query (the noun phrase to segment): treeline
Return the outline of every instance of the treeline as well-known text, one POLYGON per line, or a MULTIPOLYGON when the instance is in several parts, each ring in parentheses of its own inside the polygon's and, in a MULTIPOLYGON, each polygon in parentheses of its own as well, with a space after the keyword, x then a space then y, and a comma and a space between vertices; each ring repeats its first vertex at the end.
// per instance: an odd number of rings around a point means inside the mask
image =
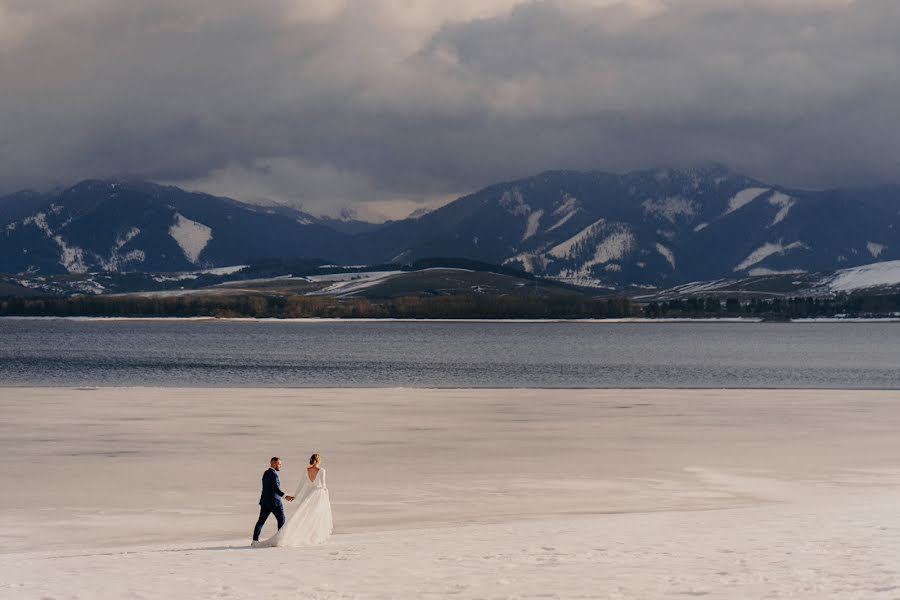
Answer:
POLYGON ((616 318, 637 316, 629 298, 595 298, 578 296, 526 297, 491 295, 457 295, 370 300, 362 298, 342 299, 317 296, 209 295, 192 294, 171 296, 107 295, 58 298, 11 298, 0 300, 0 316, 35 316, 168 317, 335 318, 461 318, 474 319, 616 318))
POLYGON ((38 316, 157 317, 342 318, 435 318, 458 319, 557 319, 646 317, 650 318, 755 317, 778 320, 824 317, 876 317, 900 314, 900 295, 852 296, 842 295, 831 298, 745 299, 708 297, 672 300, 640 306, 623 297, 604 298, 570 295, 544 297, 530 296, 486 295, 413 296, 390 299, 338 298, 320 296, 230 295, 185 294, 181 295, 112 295, 29 298, 15 297, 0 299, 0 316, 38 316))
POLYGON ((741 300, 737 298, 720 299, 715 297, 680 299, 662 302, 653 302, 644 307, 644 316, 651 318, 708 317, 712 316, 737 317, 754 317, 787 319, 810 318, 822 318, 845 316, 857 318, 887 316, 900 313, 900 295, 855 296, 839 295, 831 298, 821 298, 803 297, 741 300))

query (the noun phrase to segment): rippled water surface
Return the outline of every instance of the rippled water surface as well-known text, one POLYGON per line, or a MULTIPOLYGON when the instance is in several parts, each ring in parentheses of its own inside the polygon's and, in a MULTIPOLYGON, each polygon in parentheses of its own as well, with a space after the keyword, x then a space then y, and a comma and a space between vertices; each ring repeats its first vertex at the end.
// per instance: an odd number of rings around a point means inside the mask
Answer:
POLYGON ((721 323, 650 324, 646 323, 361 322, 97 321, 0 319, 0 385, 99 386, 185 386, 324 387, 411 386, 431 387, 760 388, 900 388, 900 324, 860 323, 777 324, 721 323))

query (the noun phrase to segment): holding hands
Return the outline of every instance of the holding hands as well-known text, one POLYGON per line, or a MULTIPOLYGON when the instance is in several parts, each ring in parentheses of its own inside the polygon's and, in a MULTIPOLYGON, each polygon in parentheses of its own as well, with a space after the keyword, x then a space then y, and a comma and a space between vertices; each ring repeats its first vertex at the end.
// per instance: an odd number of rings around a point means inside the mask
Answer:
POLYGON ((295 496, 293 496, 285 495, 284 498, 286 501, 290 502, 294 500, 295 498, 295 496))

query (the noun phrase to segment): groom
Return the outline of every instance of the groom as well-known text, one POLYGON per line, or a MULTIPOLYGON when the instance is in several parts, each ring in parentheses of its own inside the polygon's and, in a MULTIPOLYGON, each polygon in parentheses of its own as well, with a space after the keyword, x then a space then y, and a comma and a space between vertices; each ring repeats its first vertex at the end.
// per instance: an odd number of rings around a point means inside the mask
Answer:
POLYGON ((277 456, 270 459, 270 468, 265 471, 262 478, 262 491, 259 503, 260 507, 260 515, 253 532, 253 541, 257 542, 265 522, 270 514, 275 514, 279 530, 284 524, 285 520, 284 507, 281 500, 282 496, 286 501, 293 501, 294 497, 285 495, 280 488, 280 480, 278 476, 282 463, 281 459, 277 456))

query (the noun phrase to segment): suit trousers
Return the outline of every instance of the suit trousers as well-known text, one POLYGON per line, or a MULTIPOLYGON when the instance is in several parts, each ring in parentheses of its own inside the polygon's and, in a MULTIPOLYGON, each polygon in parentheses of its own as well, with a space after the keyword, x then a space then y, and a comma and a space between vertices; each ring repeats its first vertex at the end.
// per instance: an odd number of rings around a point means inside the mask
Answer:
POLYGON ((283 505, 277 505, 275 506, 260 506, 260 513, 258 521, 255 526, 253 536, 253 541, 258 541, 260 535, 265 522, 270 514, 274 514, 277 521, 277 524, 279 531, 285 523, 285 515, 283 505))

